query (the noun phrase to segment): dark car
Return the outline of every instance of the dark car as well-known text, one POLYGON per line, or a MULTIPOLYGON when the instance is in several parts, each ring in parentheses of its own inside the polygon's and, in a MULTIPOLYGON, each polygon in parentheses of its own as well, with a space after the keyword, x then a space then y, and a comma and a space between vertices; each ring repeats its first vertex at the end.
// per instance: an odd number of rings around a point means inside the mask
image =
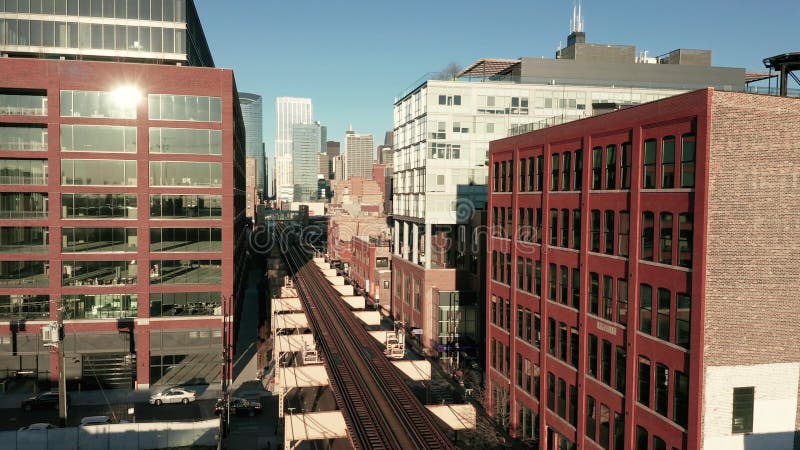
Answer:
MULTIPOLYGON (((39 409, 52 408, 59 409, 59 396, 58 392, 46 392, 38 395, 30 397, 24 400, 21 405, 22 409, 26 411, 30 411, 34 409, 39 409)), ((68 406, 72 402, 68 394, 67 399, 68 406)))
MULTIPOLYGON (((262 412, 262 405, 258 402, 249 400, 242 398, 233 397, 230 401, 230 411, 231 415, 246 416, 253 416, 262 412)), ((216 403, 214 412, 218 415, 223 413, 225 409, 225 401, 219 398, 216 403)))

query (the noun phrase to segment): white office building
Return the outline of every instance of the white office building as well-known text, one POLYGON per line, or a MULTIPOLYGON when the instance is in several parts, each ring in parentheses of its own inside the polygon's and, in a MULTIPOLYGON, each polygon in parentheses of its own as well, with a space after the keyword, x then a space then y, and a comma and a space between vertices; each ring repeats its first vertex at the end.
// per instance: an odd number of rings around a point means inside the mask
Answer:
POLYGON ((373 157, 374 142, 373 135, 369 134, 357 134, 351 129, 346 132, 345 141, 345 171, 347 179, 354 177, 362 177, 366 179, 372 179, 373 157))
POLYGON ((297 124, 308 124, 313 122, 313 106, 310 98, 278 97, 276 101, 276 128, 275 151, 275 173, 276 201, 292 201, 294 194, 293 166, 292 151, 293 127, 297 124))

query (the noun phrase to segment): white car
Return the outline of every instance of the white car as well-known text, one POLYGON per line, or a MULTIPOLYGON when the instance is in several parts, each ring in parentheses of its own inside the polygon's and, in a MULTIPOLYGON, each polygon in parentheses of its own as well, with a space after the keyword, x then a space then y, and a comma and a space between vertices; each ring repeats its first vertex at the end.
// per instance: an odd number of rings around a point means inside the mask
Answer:
POLYGON ((29 425, 30 426, 20 428, 19 431, 46 431, 50 429, 54 429, 57 428, 53 425, 48 423, 36 423, 29 425))
POLYGON ((152 395, 149 400, 149 403, 158 406, 167 403, 178 403, 187 404, 196 400, 196 393, 193 391, 180 388, 168 388, 158 393, 152 395))

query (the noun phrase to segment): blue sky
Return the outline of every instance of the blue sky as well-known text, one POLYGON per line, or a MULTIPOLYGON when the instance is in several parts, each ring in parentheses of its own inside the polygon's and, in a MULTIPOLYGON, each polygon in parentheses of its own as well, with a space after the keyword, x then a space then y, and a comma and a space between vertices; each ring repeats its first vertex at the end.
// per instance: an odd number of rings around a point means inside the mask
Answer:
MULTIPOLYGON (((436 72, 452 61, 464 67, 481 58, 552 57, 560 41, 565 44, 572 13, 572 0, 506 0, 501 2, 436 0, 372 1, 195 0, 217 66, 234 69, 239 89, 264 96, 264 139, 269 156, 273 154, 275 129, 275 96, 310 97, 314 102, 315 118, 328 127, 328 139, 341 141, 350 122, 356 132, 375 134, 376 144, 382 142, 384 133, 392 128, 392 105, 394 97, 427 72, 436 72)), ((800 50, 800 0, 776 0, 760 3, 737 0, 673 0, 669 1, 625 0, 605 1, 585 0, 583 6, 585 29, 588 42, 632 45, 655 56, 677 48, 711 49, 713 65, 743 67, 751 71, 765 71, 762 58, 800 50)))

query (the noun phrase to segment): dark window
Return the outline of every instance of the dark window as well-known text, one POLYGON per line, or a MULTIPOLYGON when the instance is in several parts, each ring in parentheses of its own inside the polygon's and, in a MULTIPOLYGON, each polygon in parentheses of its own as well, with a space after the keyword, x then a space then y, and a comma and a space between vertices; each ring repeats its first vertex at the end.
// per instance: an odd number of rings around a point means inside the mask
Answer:
POLYGON ((586 423, 586 436, 593 440, 596 439, 596 404, 595 399, 591 396, 587 396, 586 423))
POLYGON ((648 450, 648 431, 640 426, 636 426, 636 450, 648 450))
POLYGON ((500 182, 500 175, 499 166, 500 166, 499 162, 494 162, 494 166, 493 187, 493 192, 500 192, 499 184, 500 182))
POLYGON ((648 334, 652 334, 652 287, 645 284, 640 284, 640 312, 639 331, 648 334))
POLYGON ((653 446, 652 450, 667 450, 667 448, 666 444, 664 440, 657 436, 653 436, 653 446))
POLYGON ((588 372, 592 377, 597 377, 597 352, 598 340, 596 336, 589 334, 588 337, 588 356, 589 354, 588 363, 588 372))
POLYGON ((657 318, 657 337, 666 341, 670 341, 670 315, 671 293, 668 289, 659 288, 658 291, 657 318))
POLYGON ((675 139, 673 136, 669 136, 662 139, 661 170, 662 179, 661 182, 661 188, 668 189, 674 188, 675 156, 675 139))
POLYGON ((606 148, 606 158, 605 162, 606 168, 606 189, 611 190, 616 189, 616 168, 617 164, 616 155, 616 145, 608 145, 606 148))
POLYGON ((595 315, 599 315, 599 283, 599 274, 591 272, 590 275, 590 296, 589 301, 590 305, 590 313, 595 315))
POLYGON ((655 411, 668 418, 669 380, 669 369, 661 363, 656 365, 655 373, 656 377, 655 384, 655 411))
POLYGON ((556 321, 550 317, 548 320, 548 353, 554 356, 556 355, 556 321))
POLYGON ((602 185, 601 183, 602 169, 602 147, 594 147, 592 154, 592 189, 601 189, 602 185))
POLYGON ((628 289, 627 280, 623 279, 618 279, 617 284, 617 322, 623 325, 627 325, 628 299, 628 289))
POLYGON ((515 355, 516 371, 515 373, 516 385, 521 387, 522 385, 522 358, 521 354, 517 353, 515 355))
POLYGON ((569 233, 570 213, 570 209, 561 209, 561 246, 565 248, 569 248, 569 233))
POLYGON ((517 318, 516 316, 517 324, 517 335, 521 340, 523 337, 523 310, 521 306, 517 306, 517 318))
POLYGON ((507 178, 507 163, 508 162, 505 161, 501 162, 501 182, 500 191, 503 192, 507 192, 507 186, 506 188, 507 178))
POLYGON ((541 262, 536 260, 535 265, 535 276, 534 280, 535 284, 534 294, 541 297, 541 262))
POLYGON ((604 251, 606 254, 613 255, 614 253, 614 242, 615 238, 614 231, 614 211, 607 210, 609 211, 605 211, 605 228, 604 232, 605 234, 604 251))
POLYGON ((574 190, 579 192, 582 188, 582 175, 583 159, 581 150, 576 150, 575 153, 574 176, 574 190))
POLYGON ((693 188, 695 185, 695 153, 696 145, 695 136, 692 134, 687 134, 682 136, 681 163, 681 187, 686 188, 693 188))
POLYGON ((641 259, 647 261, 653 261, 654 229, 654 214, 648 211, 642 212, 642 250, 641 259))
POLYGON ((526 192, 527 168, 527 160, 523 158, 520 159, 519 178, 519 192, 526 192))
POLYGON ((679 266, 691 268, 692 264, 692 258, 693 222, 693 218, 691 213, 683 213, 679 215, 679 232, 678 262, 679 266))
POLYGON ((576 309, 580 309, 580 271, 576 268, 572 268, 572 306, 576 309))
POLYGON ((535 169, 535 159, 532 157, 528 159, 528 172, 527 191, 534 191, 535 183, 534 185, 535 169))
POLYGON ((576 386, 570 384, 569 389, 570 393, 569 404, 569 422, 573 427, 577 427, 577 422, 578 392, 576 386))
POLYGON ((536 191, 542 191, 543 187, 544 162, 544 156, 538 156, 536 166, 537 173, 536 182, 536 191))
POLYGON ((573 209, 572 212, 572 248, 578 250, 580 249, 581 233, 581 209, 573 209))
POLYGON ((624 348, 617 346, 616 349, 616 359, 615 363, 616 367, 615 374, 615 384, 616 390, 623 394, 625 393, 626 379, 626 352, 624 348))
POLYGON ((571 171, 571 153, 563 153, 563 161, 562 184, 562 191, 569 191, 571 185, 570 181, 571 171))
POLYGON ((530 293, 532 290, 533 267, 533 263, 531 259, 526 258, 526 262, 525 283, 525 290, 530 293))
POLYGON ((676 331, 675 343, 678 345, 688 349, 690 348, 690 333, 691 297, 687 294, 678 293, 676 296, 676 319, 675 323, 676 331))
POLYGON ((566 383, 564 379, 558 377, 558 391, 557 414, 562 418, 566 419, 566 400, 567 394, 566 383))
POLYGON ((517 258, 517 289, 518 289, 522 290, 524 286, 523 267, 524 267, 523 263, 523 259, 520 255, 517 258))
POLYGON ((551 263, 549 266, 548 300, 557 301, 557 267, 555 264, 551 263))
MULTIPOLYGON (((675 422, 685 428, 688 426, 689 396, 689 378, 686 374, 676 371, 674 373, 674 397, 673 401, 674 417, 675 422)), ((750 425, 752 429, 752 417, 751 419, 750 425)))
POLYGON ((601 381, 610 386, 611 384, 611 370, 612 348, 612 344, 606 340, 602 340, 601 363, 601 381))
POLYGON ((575 368, 577 368, 579 363, 579 334, 577 328, 571 328, 570 337, 570 364, 575 368))
POLYGON ((614 279, 610 276, 603 276, 603 291, 602 316, 603 318, 609 320, 613 320, 613 283, 614 279))
POLYGON ((673 214, 666 212, 662 212, 660 215, 660 239, 659 262, 663 264, 672 264, 672 246, 673 224, 673 214))
POLYGON ((569 304, 569 288, 568 284, 569 280, 569 269, 565 266, 560 266, 560 296, 559 301, 564 304, 569 304))
POLYGON ((631 163, 632 159, 631 155, 632 145, 629 143, 623 143, 621 150, 621 184, 620 189, 630 189, 631 167, 631 163))
POLYGON ((559 185, 559 154, 552 154, 551 157, 551 184, 550 191, 559 191, 559 185))
POLYGON ((651 369, 650 362, 647 358, 639 357, 638 380, 638 393, 637 398, 639 402, 645 406, 650 406, 650 389, 651 369))
POLYGON ((541 332, 541 319, 539 314, 534 314, 534 344, 536 348, 540 348, 541 332))
POLYGON ((626 210, 619 213, 618 226, 618 256, 628 257, 629 253, 629 214, 626 210))
POLYGON ((614 413, 614 450, 624 450, 625 446, 624 431, 624 417, 618 413, 614 413))
POLYGON ((643 189, 654 189, 656 186, 656 139, 651 139, 644 142, 643 176, 643 189))
POLYGON ((555 380, 555 376, 550 372, 548 372, 547 377, 548 380, 547 385, 548 392, 547 397, 547 406, 551 411, 555 411, 556 384, 555 380))
POLYGON ((601 404, 600 409, 599 426, 598 441, 600 445, 603 449, 608 450, 609 448, 610 426, 610 412, 609 408, 605 404, 601 404))
POLYGON ((507 176, 508 178, 507 183, 507 187, 506 192, 511 192, 513 189, 514 181, 514 171, 513 166, 514 168, 514 164, 513 159, 512 161, 508 161, 508 172, 507 176))
POLYGON ((600 252, 600 242, 601 214, 600 210, 592 210, 591 213, 590 232, 591 244, 590 251, 595 252, 600 252))
POLYGON ((550 234, 549 244, 552 246, 557 246, 558 228, 557 230, 558 222, 558 209, 550 209, 550 229, 549 236, 550 234))
POLYGON ((559 326, 559 358, 563 361, 567 361, 568 334, 566 324, 560 321, 559 326))

